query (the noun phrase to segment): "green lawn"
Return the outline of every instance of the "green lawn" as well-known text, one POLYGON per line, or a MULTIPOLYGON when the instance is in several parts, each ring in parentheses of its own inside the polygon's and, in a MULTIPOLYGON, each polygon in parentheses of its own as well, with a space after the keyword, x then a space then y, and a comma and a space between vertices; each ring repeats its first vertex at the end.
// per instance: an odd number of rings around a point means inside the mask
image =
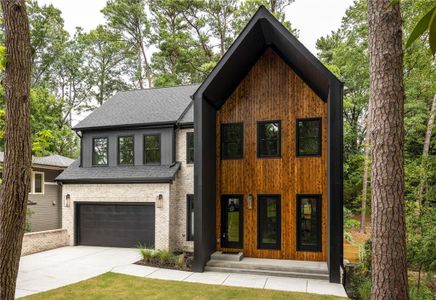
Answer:
POLYGON ((267 290, 246 288, 242 288, 188 283, 184 282, 168 281, 144 278, 111 273, 107 273, 100 276, 71 285, 50 291, 26 297, 21 299, 41 300, 52 299, 175 299, 179 300, 186 299, 253 299, 261 300, 276 299, 314 300, 323 299, 341 299, 337 297, 298 293, 293 293, 267 290))

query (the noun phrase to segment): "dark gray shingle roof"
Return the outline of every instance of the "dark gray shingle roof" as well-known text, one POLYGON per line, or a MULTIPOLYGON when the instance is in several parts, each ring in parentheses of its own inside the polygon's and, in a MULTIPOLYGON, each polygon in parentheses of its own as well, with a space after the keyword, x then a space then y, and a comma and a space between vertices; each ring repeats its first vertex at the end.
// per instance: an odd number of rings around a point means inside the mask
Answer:
POLYGON ((56 178, 57 181, 66 182, 97 183, 122 182, 170 182, 174 179, 176 174, 180 167, 180 162, 173 165, 139 166, 119 166, 97 167, 79 167, 79 160, 77 160, 72 164, 56 178))
POLYGON ((191 96, 197 89, 199 85, 182 86, 157 88, 119 92, 109 99, 100 107, 95 110, 88 116, 73 128, 79 130, 92 128, 125 126, 150 124, 157 123, 172 123, 177 121, 188 106, 191 101, 191 96))
MULTIPOLYGON (((66 168, 74 162, 74 160, 67 157, 55 154, 56 155, 51 155, 42 157, 38 157, 32 156, 32 163, 36 165, 42 165, 49 166, 62 167, 66 168)), ((4 152, 0 152, 0 162, 1 164, 4 160, 4 152)))
POLYGON ((181 117, 179 121, 180 124, 193 124, 194 120, 194 107, 193 102, 192 100, 185 112, 181 117))

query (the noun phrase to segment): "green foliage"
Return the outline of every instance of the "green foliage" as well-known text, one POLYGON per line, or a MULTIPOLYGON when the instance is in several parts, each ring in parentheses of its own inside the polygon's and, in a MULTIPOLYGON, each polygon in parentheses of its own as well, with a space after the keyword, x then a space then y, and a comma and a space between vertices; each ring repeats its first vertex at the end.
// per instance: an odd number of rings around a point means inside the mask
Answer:
POLYGON ((429 35, 429 43, 431 51, 433 55, 436 53, 436 4, 433 5, 419 20, 413 29, 408 39, 406 44, 406 48, 410 47, 413 42, 414 42, 421 36, 428 31, 429 35))
POLYGON ((160 250, 157 252, 157 256, 159 257, 161 263, 164 264, 171 264, 175 262, 176 261, 175 257, 172 252, 171 252, 167 250, 160 250))
POLYGON ((370 278, 364 278, 360 285, 359 284, 358 291, 359 299, 364 300, 370 300, 371 298, 371 282, 370 278))
POLYGON ((150 262, 155 256, 155 252, 157 252, 153 249, 149 249, 140 247, 139 249, 142 257, 146 262, 150 262))

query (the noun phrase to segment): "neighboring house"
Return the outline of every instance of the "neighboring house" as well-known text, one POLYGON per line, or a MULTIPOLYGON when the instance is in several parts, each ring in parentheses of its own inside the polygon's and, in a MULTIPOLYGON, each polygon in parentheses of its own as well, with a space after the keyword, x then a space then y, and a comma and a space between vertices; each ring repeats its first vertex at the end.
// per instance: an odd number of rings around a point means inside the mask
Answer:
MULTIPOLYGON (((28 198, 28 209, 31 211, 30 218, 27 222, 30 226, 30 231, 33 232, 42 231, 61 228, 61 211, 62 205, 61 188, 54 179, 74 161, 72 159, 59 155, 49 155, 51 156, 37 157, 32 156, 31 189, 28 198)), ((0 151, 0 164, 3 165, 4 157, 4 153, 0 151)))
POLYGON ((241 252, 247 257, 317 261, 327 261, 329 281, 339 283, 343 258, 342 173, 343 132, 342 125, 342 83, 326 68, 281 24, 265 8, 261 7, 204 82, 200 85, 159 88, 118 93, 74 128, 82 135, 81 159, 72 165, 57 178, 63 185, 63 226, 70 232, 72 244, 133 247, 139 243, 157 248, 194 250, 194 271, 202 272, 214 251, 241 252))

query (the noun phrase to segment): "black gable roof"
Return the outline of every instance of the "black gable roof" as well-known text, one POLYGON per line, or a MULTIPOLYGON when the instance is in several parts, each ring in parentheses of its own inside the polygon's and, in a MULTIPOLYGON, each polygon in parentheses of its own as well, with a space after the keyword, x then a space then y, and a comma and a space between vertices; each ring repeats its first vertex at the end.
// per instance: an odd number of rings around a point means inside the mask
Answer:
MULTIPOLYGON (((191 96, 199 86, 197 85, 181 86, 156 88, 119 92, 109 99, 100 107, 95 110, 88 116, 74 127, 75 130, 97 129, 117 127, 121 127, 138 126, 175 124, 183 115, 192 101, 191 96)), ((194 120, 185 120, 192 122, 194 120)))
POLYGON ((228 98, 263 53, 269 47, 273 48, 292 69, 314 90, 321 99, 327 102, 330 85, 332 81, 339 84, 342 83, 302 44, 262 5, 241 33, 206 79, 197 90, 194 95, 203 93, 203 97, 215 107, 219 108, 228 98))

